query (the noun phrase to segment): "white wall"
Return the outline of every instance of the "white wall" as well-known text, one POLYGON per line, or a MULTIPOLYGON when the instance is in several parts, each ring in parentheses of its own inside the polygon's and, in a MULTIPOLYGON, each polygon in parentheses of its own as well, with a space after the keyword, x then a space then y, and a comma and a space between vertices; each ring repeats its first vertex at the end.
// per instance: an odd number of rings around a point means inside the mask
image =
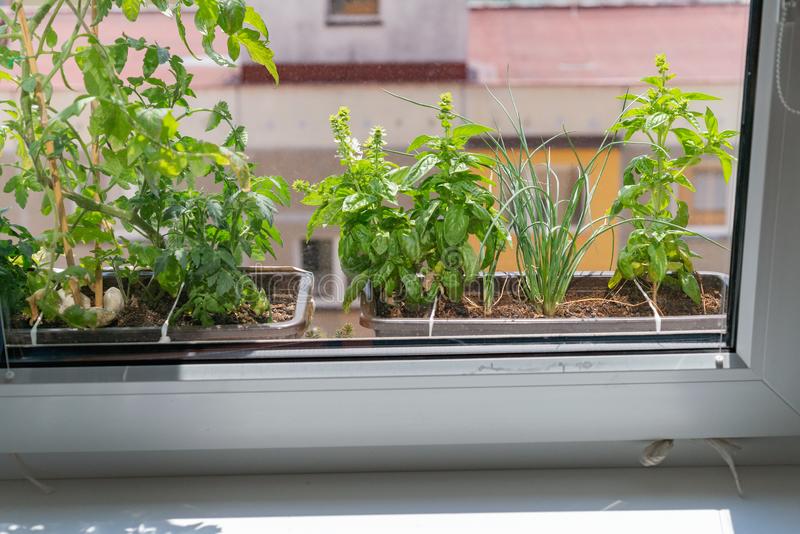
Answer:
POLYGON ((466 0, 380 0, 380 25, 355 26, 327 25, 329 0, 255 0, 252 4, 263 15, 271 33, 270 37, 276 54, 282 63, 394 62, 465 62, 467 55, 468 12, 466 0))

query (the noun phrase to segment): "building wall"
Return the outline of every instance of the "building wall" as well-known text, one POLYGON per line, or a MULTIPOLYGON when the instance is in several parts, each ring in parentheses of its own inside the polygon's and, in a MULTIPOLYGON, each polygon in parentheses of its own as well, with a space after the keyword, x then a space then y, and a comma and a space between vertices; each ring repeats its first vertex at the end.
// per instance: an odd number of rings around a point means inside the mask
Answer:
POLYGON ((312 63, 467 62, 467 49, 468 11, 465 0, 379 0, 379 23, 367 25, 328 24, 330 0, 275 1, 257 0, 251 3, 258 11, 263 13, 271 33, 271 40, 279 63, 312 63))

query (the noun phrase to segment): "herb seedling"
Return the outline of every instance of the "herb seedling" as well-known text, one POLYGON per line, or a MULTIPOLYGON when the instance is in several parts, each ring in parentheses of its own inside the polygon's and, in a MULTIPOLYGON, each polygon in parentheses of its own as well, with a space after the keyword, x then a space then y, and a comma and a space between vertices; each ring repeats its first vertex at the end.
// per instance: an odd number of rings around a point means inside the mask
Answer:
MULTIPOLYGON (((157 277, 169 293, 174 289, 166 274, 180 250, 206 243, 202 266, 190 260, 179 264, 190 295, 189 314, 204 308, 197 321, 208 324, 209 313, 253 301, 246 291, 228 289, 229 277, 200 269, 223 264, 238 288, 229 257, 236 262, 255 249, 271 250, 268 241, 280 239, 271 224, 274 202, 288 199, 286 186, 278 178, 255 179, 244 155, 245 128, 230 124, 230 115, 224 102, 210 110, 192 108, 188 101, 195 96, 183 60, 168 49, 140 38, 122 36, 111 42, 102 42, 97 33, 115 3, 129 21, 136 21, 144 4, 138 0, 75 1, 45 1, 29 19, 21 2, 13 3, 12 12, 0 11, 0 25, 8 43, 0 45, 0 78, 18 87, 18 101, 3 101, 2 108, 8 118, 0 126, 0 140, 16 142, 17 161, 2 165, 13 172, 3 190, 14 193, 18 204, 25 208, 30 192, 44 192, 42 214, 54 216, 55 226, 41 241, 47 249, 48 262, 37 267, 49 271, 35 276, 30 312, 34 320, 40 307, 48 319, 53 319, 52 299, 61 284, 76 304, 69 314, 58 312, 62 319, 76 326, 93 326, 103 303, 102 270, 108 266, 128 275, 132 267, 157 269, 157 277), (224 121, 233 128, 227 140, 220 145, 180 134, 180 122, 198 112, 211 113, 210 130, 224 121), (82 75, 83 86, 71 103, 60 109, 54 107, 52 82, 73 63, 82 75), (223 185, 223 193, 198 199, 193 180, 210 173, 223 185), (143 237, 149 245, 127 243, 114 232, 120 226, 143 237), (56 35, 54 23, 57 17, 74 19, 74 26, 63 36, 56 35), (94 295, 94 308, 81 309, 83 285, 89 285, 94 295), (77 244, 89 244, 93 253, 79 259, 73 251, 77 244), (60 274, 53 271, 59 256, 66 260, 67 269, 60 274), (130 65, 133 51, 142 54, 141 65, 130 65), (76 124, 88 118, 88 133, 76 124), (135 71, 133 76, 122 77, 123 69, 135 71), (177 239, 179 230, 193 230, 177 239), (159 75, 168 69, 170 80, 159 75), (77 207, 69 214, 67 202, 77 207)), ((241 0, 179 0, 174 4, 155 0, 152 5, 175 21, 178 34, 188 49, 181 9, 196 6, 194 23, 203 35, 202 44, 206 55, 220 65, 232 66, 242 47, 277 80, 277 73, 263 18, 241 0), (226 35, 229 59, 213 49, 217 29, 226 35)))
MULTIPOLYGON (((501 211, 508 219, 510 229, 515 238, 517 263, 522 279, 522 289, 527 300, 535 305, 538 311, 546 316, 553 316, 563 300, 584 255, 600 236, 612 228, 603 224, 605 217, 592 219, 590 209, 593 197, 604 172, 612 144, 605 141, 585 166, 573 147, 578 178, 570 188, 561 188, 560 179, 551 165, 548 140, 538 146, 530 147, 519 113, 514 105, 513 115, 496 96, 491 94, 515 130, 519 146, 517 150, 508 149, 502 137, 492 138, 490 146, 495 155, 496 164, 494 170, 498 177, 501 211), (537 165, 535 159, 544 154, 545 163, 537 165)), ((568 134, 564 135, 572 147, 568 134)))
POLYGON ((703 113, 690 108, 694 101, 711 101, 719 98, 703 93, 685 92, 668 84, 674 77, 664 55, 658 55, 655 61, 659 74, 642 79, 649 87, 645 94, 633 98, 633 103, 621 116, 611 131, 622 131, 626 142, 638 133, 646 138, 650 153, 634 157, 623 172, 623 186, 608 213, 609 219, 617 218, 624 209, 630 210, 633 230, 618 258, 616 271, 608 286, 614 287, 623 279, 646 279, 650 282, 652 300, 656 301, 660 286, 665 283, 678 287, 696 303, 701 302, 701 291, 695 274, 692 258, 697 257, 684 240, 684 236, 697 234, 686 230, 689 220, 688 205, 676 196, 676 187, 682 187, 694 192, 695 188, 685 174, 687 169, 701 162, 702 156, 711 156, 719 160, 725 181, 729 180, 735 158, 731 153, 733 146, 730 140, 738 134, 735 130, 720 130, 717 118, 708 106, 703 113), (677 140, 680 148, 676 154, 670 146, 670 139, 677 140))
POLYGON ((338 253, 343 270, 352 279, 344 295, 344 308, 347 309, 369 282, 374 291, 382 291, 389 299, 401 290, 409 303, 421 303, 426 299, 417 275, 424 261, 418 237, 408 214, 398 203, 399 183, 398 166, 388 161, 384 150, 386 134, 382 127, 373 128, 362 149, 358 140, 351 134, 349 109, 343 107, 329 119, 343 169, 342 174, 330 176, 313 185, 299 179, 292 185, 296 190, 305 194, 303 203, 316 208, 307 226, 307 239, 318 227, 337 226, 341 229, 338 253))
POLYGON ((493 281, 495 266, 509 237, 495 209, 495 198, 488 188, 495 184, 475 171, 481 168, 490 168, 495 164, 492 158, 464 150, 465 145, 474 137, 494 130, 488 127, 471 123, 453 127, 455 117, 451 93, 443 93, 438 104, 438 116, 442 129, 440 136, 420 135, 410 145, 407 152, 416 152, 417 162, 402 173, 401 188, 415 201, 411 215, 427 270, 433 277, 434 289, 440 288, 451 302, 461 302, 465 286, 475 279, 481 269, 487 270, 484 279, 484 309, 489 313, 494 296, 493 281), (481 244, 478 254, 470 243, 470 238, 481 244))

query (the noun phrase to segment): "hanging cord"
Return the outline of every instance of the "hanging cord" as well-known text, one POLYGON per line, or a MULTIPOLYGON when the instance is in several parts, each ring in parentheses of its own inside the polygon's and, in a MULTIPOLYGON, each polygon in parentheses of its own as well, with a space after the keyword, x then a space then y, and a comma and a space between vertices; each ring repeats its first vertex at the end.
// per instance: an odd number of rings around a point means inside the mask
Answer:
POLYGON ((784 40, 784 32, 788 16, 788 12, 790 8, 796 8, 796 4, 797 0, 783 0, 783 5, 778 28, 778 32, 776 52, 776 62, 775 75, 777 95, 782 105, 789 113, 800 116, 800 110, 791 106, 788 102, 783 90, 781 77, 782 65, 782 51, 784 40))
MULTIPOLYGON (((4 357, 6 370, 5 373, 5 378, 8 382, 15 378, 15 374, 10 365, 10 361, 8 351, 8 345, 5 338, 2 341, 3 345, 4 357)), ((5 310, 3 306, 0 306, 0 335, 6 336, 5 322, 4 324, 5 314, 5 310)))
MULTIPOLYGON (((708 438, 703 440, 717 452, 722 458, 730 469, 738 493, 741 498, 744 494, 738 473, 732 455, 734 451, 741 450, 741 446, 730 440, 722 438, 708 438)), ((640 464, 646 467, 655 467, 662 463, 666 458, 672 449, 674 444, 674 440, 670 439, 655 440, 647 446, 643 451, 640 457, 640 464)))
POLYGON ((17 453, 11 453, 11 456, 14 460, 24 478, 34 486, 45 494, 50 494, 54 492, 53 488, 43 483, 36 479, 29 467, 25 464, 17 453))

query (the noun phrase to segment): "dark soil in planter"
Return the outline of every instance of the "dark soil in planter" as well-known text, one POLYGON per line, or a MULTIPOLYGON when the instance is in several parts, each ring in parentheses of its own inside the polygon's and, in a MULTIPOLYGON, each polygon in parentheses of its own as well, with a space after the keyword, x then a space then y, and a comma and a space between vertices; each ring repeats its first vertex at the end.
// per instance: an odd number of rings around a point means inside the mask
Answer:
MULTIPOLYGON (((137 285, 131 289, 130 299, 125 308, 116 319, 105 327, 160 327, 166 320, 174 302, 168 295, 156 302, 149 302, 143 296, 142 287, 137 285)), ((243 305, 229 314, 214 315, 214 325, 253 325, 287 321, 293 318, 296 304, 296 296, 287 294, 270 295, 271 313, 258 314, 248 305, 243 305)), ((27 318, 21 315, 17 315, 12 320, 12 328, 26 328, 30 326, 27 318)), ((199 324, 190 317, 184 316, 174 323, 174 326, 198 326, 199 324)), ((42 321, 41 328, 60 328, 69 326, 62 321, 42 321)), ((114 279, 106 279, 106 288, 118 285, 114 279)), ((86 296, 93 298, 88 288, 84 288, 83 292, 86 296)), ((176 310, 186 301, 185 295, 180 300, 176 310)))
MULTIPOLYGON (((244 325, 263 324, 273 322, 280 322, 290 320, 294 315, 296 300, 294 296, 284 295, 276 295, 270 298, 271 314, 258 314, 248 305, 243 305, 228 315, 222 314, 214 315, 214 324, 219 325, 237 324, 244 325)), ((168 316, 172 303, 163 301, 154 306, 150 306, 137 296, 132 296, 125 309, 110 326, 127 327, 150 326, 161 326, 168 316)), ((175 322, 175 326, 182 326, 199 325, 190 317, 184 317, 175 322)))
MULTIPOLYGON (((557 308, 555 318, 648 317, 654 314, 647 301, 634 283, 626 281, 612 291, 607 288, 607 277, 576 277, 568 290, 564 302, 557 308)), ((496 299, 490 315, 484 315, 480 291, 477 287, 467 293, 461 303, 456 303, 440 298, 437 302, 436 319, 488 318, 521 319, 544 318, 533 305, 525 300, 516 282, 511 280, 505 287, 496 288, 496 299)), ((702 279, 702 305, 697 305, 679 289, 666 286, 660 288, 657 302, 660 316, 709 315, 723 313, 723 286, 718 278, 705 276, 702 279)), ((379 317, 398 318, 427 318, 430 314, 430 308, 410 308, 401 303, 395 304, 380 303, 379 308, 379 317)), ((643 289, 648 290, 648 285, 642 284, 643 289)))

